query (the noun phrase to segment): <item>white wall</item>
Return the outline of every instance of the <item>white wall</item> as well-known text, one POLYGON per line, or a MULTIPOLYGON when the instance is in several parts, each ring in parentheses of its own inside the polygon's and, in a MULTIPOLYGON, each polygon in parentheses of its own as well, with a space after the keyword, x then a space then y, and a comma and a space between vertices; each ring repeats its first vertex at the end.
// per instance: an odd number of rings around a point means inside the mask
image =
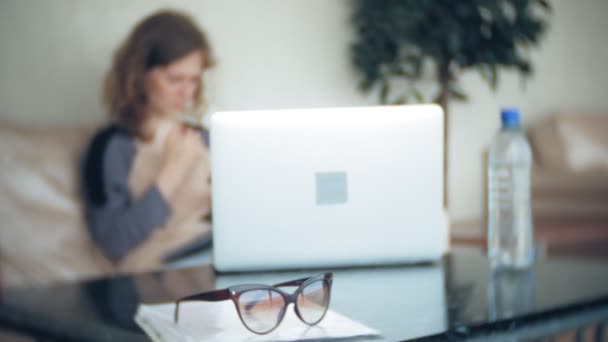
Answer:
POLYGON ((45 1, 26 0, 3 0, 0 4, 0 43, 2 47, 0 69, 0 115, 35 120, 86 120, 104 115, 99 99, 101 78, 109 66, 111 54, 137 20, 159 8, 166 7, 184 9, 191 13, 208 33, 216 52, 218 63, 217 68, 209 74, 210 101, 217 107, 227 109, 328 106, 333 105, 356 105, 366 103, 356 90, 357 77, 351 69, 347 47, 352 35, 349 29, 350 3, 346 1, 301 0, 295 1, 268 0, 246 1, 233 0, 179 1, 145 0, 123 1, 116 0, 102 1, 58 0, 45 1))
MULTIPOLYGON (((98 121, 104 116, 100 100, 100 83, 114 49, 137 20, 158 8, 169 7, 188 10, 207 31, 216 51, 219 66, 208 75, 209 97, 213 106, 226 109, 333 106, 351 106, 375 103, 376 97, 365 97, 356 90, 358 79, 349 60, 349 44, 353 38, 350 23, 351 0, 230 0, 166 1, 156 0, 104 1, 82 0, 1 0, 0 8, 0 118, 45 122, 98 121)), ((583 111, 603 110, 608 113, 608 98, 604 87, 608 78, 608 69, 603 65, 608 59, 608 49, 604 35, 608 30, 608 23, 603 17, 608 11, 608 1, 603 0, 553 1, 554 13, 552 28, 541 49, 533 54, 537 72, 524 92, 516 75, 503 75, 497 95, 491 93, 476 73, 465 75, 463 83, 471 97, 471 102, 452 106, 450 149, 450 211, 454 221, 480 218, 482 211, 482 152, 498 127, 498 113, 501 106, 517 106, 522 109, 525 122, 530 122, 562 108, 583 111)))

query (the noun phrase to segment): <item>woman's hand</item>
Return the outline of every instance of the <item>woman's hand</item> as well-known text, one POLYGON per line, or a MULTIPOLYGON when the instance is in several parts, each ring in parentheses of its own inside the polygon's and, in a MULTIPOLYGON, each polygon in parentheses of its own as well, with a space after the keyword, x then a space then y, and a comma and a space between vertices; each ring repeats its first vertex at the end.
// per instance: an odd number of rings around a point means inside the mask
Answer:
POLYGON ((164 148, 164 155, 161 169, 157 178, 157 184, 160 190, 166 198, 171 198, 183 179, 188 175, 199 160, 204 157, 205 148, 202 142, 199 132, 193 129, 180 125, 171 129, 165 141, 164 148))

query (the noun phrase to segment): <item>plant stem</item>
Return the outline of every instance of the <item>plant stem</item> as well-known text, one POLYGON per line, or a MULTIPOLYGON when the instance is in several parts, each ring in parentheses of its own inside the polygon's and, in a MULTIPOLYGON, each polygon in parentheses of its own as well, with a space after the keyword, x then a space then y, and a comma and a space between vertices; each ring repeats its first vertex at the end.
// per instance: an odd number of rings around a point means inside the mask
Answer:
POLYGON ((449 69, 449 62, 438 64, 438 81, 440 85, 440 91, 435 101, 443 108, 444 113, 443 140, 444 144, 443 167, 443 204, 446 209, 448 206, 448 184, 449 156, 448 152, 449 142, 449 110, 448 106, 449 94, 449 83, 451 79, 451 75, 449 69))

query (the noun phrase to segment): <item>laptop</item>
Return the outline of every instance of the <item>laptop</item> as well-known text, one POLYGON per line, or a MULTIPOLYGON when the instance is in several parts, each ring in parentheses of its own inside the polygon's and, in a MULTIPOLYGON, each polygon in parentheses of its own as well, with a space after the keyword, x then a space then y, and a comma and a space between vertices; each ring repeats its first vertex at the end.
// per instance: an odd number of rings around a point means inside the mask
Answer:
POLYGON ((443 115, 441 107, 434 105, 402 105, 369 107, 238 111, 215 112, 210 119, 210 132, 213 214, 214 229, 212 259, 217 272, 232 272, 382 265, 437 261, 447 249, 448 235, 443 207, 443 115))

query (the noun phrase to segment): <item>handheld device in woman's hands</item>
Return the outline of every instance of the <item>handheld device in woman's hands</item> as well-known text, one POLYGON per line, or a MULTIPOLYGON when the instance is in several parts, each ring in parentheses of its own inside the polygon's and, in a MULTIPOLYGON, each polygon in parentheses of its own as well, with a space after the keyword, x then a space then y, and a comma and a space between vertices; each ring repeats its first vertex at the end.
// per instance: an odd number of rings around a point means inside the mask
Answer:
POLYGON ((206 130, 206 128, 196 119, 190 116, 184 115, 179 116, 179 121, 184 125, 190 128, 192 128, 198 130, 206 130))

